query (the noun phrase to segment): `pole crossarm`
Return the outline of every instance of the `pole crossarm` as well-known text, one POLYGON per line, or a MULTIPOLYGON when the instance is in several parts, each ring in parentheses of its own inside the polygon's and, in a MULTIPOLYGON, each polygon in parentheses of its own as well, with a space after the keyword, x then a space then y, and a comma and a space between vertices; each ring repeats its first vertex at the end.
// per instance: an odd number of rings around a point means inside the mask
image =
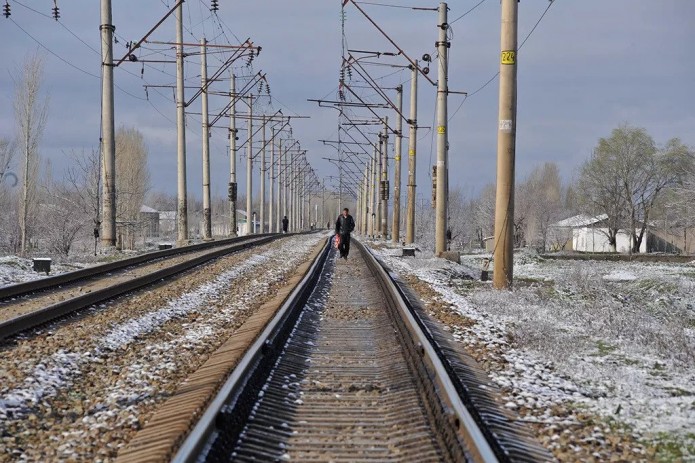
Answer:
POLYGON ((409 61, 411 65, 415 67, 422 76, 430 82, 434 87, 438 84, 433 80, 417 66, 416 62, 406 54, 386 32, 378 26, 374 20, 361 8, 355 0, 343 0, 343 7, 348 3, 352 3, 383 36, 409 61))
POLYGON ((266 74, 262 74, 260 70, 242 87, 241 91, 237 92, 237 96, 227 104, 217 116, 210 122, 209 126, 211 127, 215 125, 220 119, 226 115, 233 105, 238 101, 251 89, 261 80, 265 80, 266 74))
MULTIPOLYGON (((367 109, 378 118, 382 120, 382 122, 386 125, 390 132, 396 133, 395 129, 391 128, 386 121, 386 119, 381 117, 375 110, 371 107, 355 92, 352 89, 349 85, 343 82, 343 86, 348 89, 349 92, 363 104, 364 104, 367 109)), ((388 109, 392 109, 389 103, 384 106, 388 109)))
MULTIPOLYGON (((148 31, 142 39, 141 39, 133 46, 132 43, 127 52, 117 63, 112 66, 116 67, 118 66, 127 59, 130 61, 130 57, 133 51, 137 50, 141 45, 170 15, 174 13, 177 8, 185 1, 183 0, 179 0, 165 15, 155 26, 148 31)), ((195 44, 195 46, 199 46, 199 44, 195 44)))
POLYGON ((371 103, 362 103, 339 101, 325 100, 309 99, 306 100, 312 102, 317 102, 321 108, 322 107, 333 108, 337 109, 339 107, 357 107, 364 108, 362 107, 372 108, 391 109, 387 104, 371 103))
MULTIPOLYGON (((359 61, 360 60, 356 58, 351 54, 349 54, 349 58, 343 60, 343 66, 347 65, 353 68, 369 85, 373 89, 383 98, 386 102, 403 120, 408 120, 392 101, 384 91, 371 76, 359 61), (353 64, 357 65, 358 69, 353 66, 353 64)), ((352 89, 343 81, 342 84, 347 87, 352 93, 352 89)))
MULTIPOLYGON (((197 91, 185 105, 188 106, 194 102, 204 91, 206 91, 210 83, 218 79, 222 73, 226 71, 233 63, 237 59, 244 56, 244 52, 253 47, 251 42, 247 40, 247 42, 241 47, 245 46, 245 48, 239 48, 232 46, 228 46, 216 45, 219 47, 230 48, 228 47, 236 48, 235 54, 227 59, 210 78, 206 80, 205 84, 197 91)), ((205 47, 210 47, 214 45, 206 44, 205 47)), ((264 74, 260 79, 266 80, 264 74)))

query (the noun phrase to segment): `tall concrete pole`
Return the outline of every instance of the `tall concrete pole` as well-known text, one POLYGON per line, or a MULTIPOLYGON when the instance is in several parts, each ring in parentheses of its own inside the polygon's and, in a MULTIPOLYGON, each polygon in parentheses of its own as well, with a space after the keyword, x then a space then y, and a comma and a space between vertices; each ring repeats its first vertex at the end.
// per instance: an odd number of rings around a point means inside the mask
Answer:
MULTIPOLYGON (((102 157, 103 161, 102 178, 102 212, 101 237, 102 245, 107 247, 116 246, 116 198, 115 183, 116 179, 115 164, 115 139, 113 73, 113 33, 115 29, 112 23, 111 0, 101 0, 101 23, 100 27, 102 43, 101 47, 102 61, 102 157)), ((25 234, 23 230, 23 249, 25 245, 25 234)), ((26 230, 26 219, 22 228, 26 230)), ((28 184, 25 179, 25 189, 28 184)), ((26 199, 23 205, 27 205, 26 199)))
POLYGON ((437 166, 435 243, 435 254, 439 255, 447 249, 446 233, 448 225, 447 211, 448 207, 448 148, 447 121, 448 115, 447 110, 448 88, 448 51, 450 44, 447 40, 448 25, 447 20, 447 4, 443 1, 439 6, 439 36, 437 44, 439 69, 438 78, 437 103, 437 166))
POLYGON ((397 88, 397 104, 398 110, 396 128, 396 133, 394 159, 395 163, 394 180, 393 216, 392 225, 392 239, 393 243, 399 243, 400 239, 400 223, 401 201, 401 160, 402 140, 403 136, 402 131, 402 122, 403 88, 400 84, 397 88))
POLYGON ((282 158, 283 186, 283 199, 282 210, 283 218, 288 216, 288 164, 287 157, 288 153, 286 149, 282 154, 282 158))
POLYGON ((282 191, 283 187, 281 182, 282 178, 281 176, 282 172, 282 139, 280 139, 278 144, 277 179, 277 194, 276 205, 275 228, 275 232, 281 232, 282 206, 282 191))
POLYGON ((305 205, 306 201, 306 197, 304 189, 305 187, 305 174, 302 169, 302 174, 299 179, 299 191, 298 196, 300 203, 300 219, 299 221, 301 231, 306 228, 306 210, 305 205))
POLYGON ((294 179, 294 157, 292 153, 288 153, 289 155, 289 181, 288 179, 289 187, 289 211, 288 215, 289 223, 289 230, 293 232, 295 231, 295 226, 296 226, 294 214, 295 210, 294 201, 294 194, 295 190, 294 179))
POLYGON ((235 75, 232 73, 230 80, 230 93, 231 97, 230 120, 230 146, 229 150, 230 160, 230 179, 228 191, 230 206, 230 236, 234 237, 237 236, 237 218, 236 214, 237 206, 237 189, 236 166, 237 147, 236 144, 237 139, 236 114, 235 75))
POLYGON ((325 179, 326 178, 322 179, 322 207, 320 223, 321 223, 321 228, 323 228, 323 223, 327 223, 325 219, 325 211, 326 207, 325 200, 325 179))
POLYGON ((176 96, 177 118, 177 246, 188 245, 187 187, 186 168, 185 100, 184 87, 184 60, 183 37, 183 7, 181 3, 176 10, 176 66, 177 70, 176 77, 176 96))
POLYGON ((363 183, 362 178, 357 186, 357 200, 354 213, 353 211, 356 224, 356 232, 359 234, 361 230, 362 204, 363 187, 363 183))
POLYGON ((377 206, 377 186, 378 182, 377 162, 379 155, 379 150, 375 147, 374 150, 372 160, 370 193, 371 214, 370 219, 370 234, 372 238, 375 238, 377 231, 377 220, 379 209, 377 206))
POLYGON ((378 148, 375 152, 376 159, 375 164, 376 169, 374 177, 375 195, 375 211, 376 213, 374 227, 374 233, 375 237, 381 237, 381 214, 382 210, 381 193, 381 189, 380 185, 382 176, 383 166, 383 158, 382 154, 383 150, 383 140, 381 140, 381 136, 379 136, 378 148))
POLYGON ((275 210, 274 205, 274 194, 275 184, 274 173, 275 151, 275 128, 272 129, 271 137, 269 177, 270 184, 268 206, 269 204, 269 208, 268 219, 269 225, 268 232, 272 233, 276 232, 275 225, 276 222, 274 214, 275 210))
POLYGON ((514 207, 515 169, 516 107, 517 99, 517 66, 516 62, 517 42, 517 19, 518 9, 517 2, 513 0, 502 0, 501 31, 501 45, 498 142, 497 157, 497 180, 495 217, 493 286, 500 289, 510 287, 513 282, 513 229, 514 207))
POLYGON ((362 199, 362 235, 367 236, 369 233, 369 214, 371 210, 369 203, 369 172, 370 162, 366 161, 364 168, 364 176, 362 180, 362 184, 364 188, 364 193, 362 199))
POLYGON ((382 139, 381 160, 382 165, 381 174, 380 194, 381 204, 381 223, 380 227, 381 237, 383 240, 387 240, 388 234, 388 203, 390 187, 389 189, 388 170, 388 141, 389 137, 388 132, 388 117, 385 117, 382 139))
POLYGON ((408 176, 407 208, 406 229, 406 244, 412 244, 415 239, 415 218, 416 196, 416 161, 417 139, 417 96, 418 62, 415 60, 415 66, 411 67, 410 113, 409 120, 408 176))
POLYGON ((203 186, 203 240, 212 240, 211 211, 210 184, 210 168, 209 129, 208 102, 206 46, 207 42, 205 38, 201 38, 201 86, 202 92, 201 96, 202 106, 202 156, 203 170, 202 174, 203 186))
POLYGON ((246 188, 247 192, 246 197, 247 231, 248 234, 254 234, 252 200, 252 190, 253 146, 252 140, 253 138, 253 95, 249 95, 249 114, 247 124, 248 131, 247 152, 247 167, 246 172, 247 176, 246 183, 247 183, 246 188))
POLYGON ((266 117, 264 114, 262 121, 263 124, 262 129, 262 146, 260 170, 260 233, 265 233, 265 214, 266 182, 266 159, 265 161, 266 153, 266 117))

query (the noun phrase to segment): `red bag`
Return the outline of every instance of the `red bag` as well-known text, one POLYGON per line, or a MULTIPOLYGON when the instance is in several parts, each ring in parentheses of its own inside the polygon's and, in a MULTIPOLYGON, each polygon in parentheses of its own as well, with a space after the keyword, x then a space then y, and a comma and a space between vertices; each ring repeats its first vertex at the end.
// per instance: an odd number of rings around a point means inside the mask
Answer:
POLYGON ((339 249, 341 241, 341 236, 338 234, 336 234, 334 240, 335 244, 335 248, 338 249, 339 249))

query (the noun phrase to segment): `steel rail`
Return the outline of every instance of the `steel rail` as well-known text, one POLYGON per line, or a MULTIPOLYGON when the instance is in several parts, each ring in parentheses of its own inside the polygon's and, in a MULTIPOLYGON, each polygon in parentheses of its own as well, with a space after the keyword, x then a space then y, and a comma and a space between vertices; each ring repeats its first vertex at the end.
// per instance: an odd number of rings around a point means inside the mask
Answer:
POLYGON ((211 437, 215 434, 218 413, 231 398, 238 396, 254 374, 258 374, 265 367, 264 363, 271 362, 272 358, 269 354, 282 346, 286 340, 292 325, 296 319, 304 303, 311 293, 329 253, 331 240, 327 239, 325 247, 317 257, 304 277, 290 294, 278 311, 240 361, 230 376, 210 403, 198 422, 184 441, 174 457, 171 461, 175 463, 185 463, 197 461, 211 437))
POLYGON ((473 460, 477 462, 497 462, 498 458, 480 427, 464 403, 447 369, 441 360, 440 354, 427 335, 414 315, 408 302, 403 296, 395 283, 393 278, 384 267, 362 243, 355 239, 355 243, 362 251, 368 266, 377 277, 376 280, 390 303, 390 307, 398 312, 398 320, 411 336, 413 342, 419 349, 422 360, 431 370, 431 380, 439 384, 437 390, 440 400, 448 406, 457 432, 462 439, 473 460))
POLYGON ((206 242, 182 247, 150 252, 137 256, 61 274, 50 277, 7 286, 0 288, 0 301, 77 282, 81 280, 153 261, 157 259, 189 253, 215 247, 224 246, 245 241, 257 237, 267 236, 270 234, 258 234, 206 242))
POLYGON ((242 242, 226 243, 232 245, 211 252, 187 261, 126 281, 122 283, 60 302, 44 308, 0 323, 0 341, 23 331, 42 325, 55 319, 121 295, 144 287, 186 271, 209 261, 230 253, 236 252, 275 240, 284 235, 270 234, 266 235, 251 235, 255 240, 248 238, 242 242))
MULTIPOLYGON (((251 411, 249 401, 243 398, 247 387, 253 390, 263 385, 264 381, 258 379, 275 361, 277 354, 281 351, 304 305, 320 275, 331 247, 327 245, 312 265, 309 272, 291 294, 278 312, 244 356, 205 411, 198 423, 184 441, 172 461, 179 463, 199 461, 210 449, 210 444, 219 434, 217 427, 220 423, 221 413, 225 408, 234 407, 233 418, 237 426, 242 426, 245 414, 251 411)), ((457 441, 471 461, 484 462, 495 462, 499 461, 490 444, 462 400, 457 389, 440 359, 440 355, 423 331, 409 307, 409 303, 402 295, 392 277, 362 244, 354 240, 361 251, 392 311, 396 312, 400 322, 395 325, 408 330, 400 336, 405 340, 410 339, 411 362, 420 364, 420 372, 414 373, 420 382, 427 382, 423 394, 428 395, 430 409, 437 409, 431 414, 439 416, 433 418, 437 424, 454 431, 440 430, 447 442, 457 441)))

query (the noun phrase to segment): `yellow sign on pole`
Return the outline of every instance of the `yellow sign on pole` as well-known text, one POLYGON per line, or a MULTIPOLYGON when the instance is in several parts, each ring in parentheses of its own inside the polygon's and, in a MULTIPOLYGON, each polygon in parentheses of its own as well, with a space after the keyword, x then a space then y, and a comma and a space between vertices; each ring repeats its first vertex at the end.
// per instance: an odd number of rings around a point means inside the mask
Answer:
POLYGON ((508 50, 506 51, 502 51, 501 54, 501 64, 510 65, 514 65, 516 61, 516 52, 512 50, 508 50))

